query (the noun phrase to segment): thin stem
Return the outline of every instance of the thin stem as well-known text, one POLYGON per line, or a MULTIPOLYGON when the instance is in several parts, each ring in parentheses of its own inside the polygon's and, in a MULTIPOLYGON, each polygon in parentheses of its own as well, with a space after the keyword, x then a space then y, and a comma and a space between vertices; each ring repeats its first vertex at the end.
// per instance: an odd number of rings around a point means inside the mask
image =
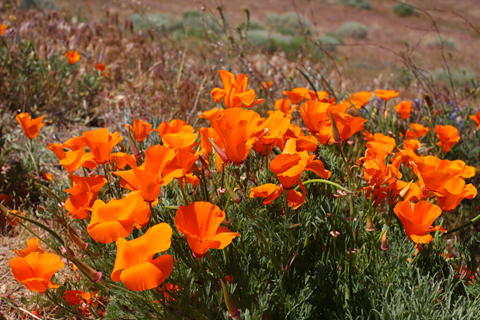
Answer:
MULTIPOLYGON (((303 183, 304 186, 313 183, 322 183, 331 185, 336 187, 340 189, 349 193, 353 193, 353 192, 349 190, 334 182, 328 180, 322 179, 312 179, 304 182, 303 183)), ((300 186, 296 186, 294 190, 298 190, 300 186)))
POLYGON ((27 147, 27 150, 29 154, 35 169, 36 175, 36 177, 40 177, 40 176, 37 164, 33 155, 33 143, 31 139, 30 140, 30 144, 28 149, 27 147))
POLYGON ((480 214, 479 214, 469 222, 465 224, 450 230, 446 233, 441 235, 447 235, 455 232, 465 228, 475 223, 480 220, 480 214))

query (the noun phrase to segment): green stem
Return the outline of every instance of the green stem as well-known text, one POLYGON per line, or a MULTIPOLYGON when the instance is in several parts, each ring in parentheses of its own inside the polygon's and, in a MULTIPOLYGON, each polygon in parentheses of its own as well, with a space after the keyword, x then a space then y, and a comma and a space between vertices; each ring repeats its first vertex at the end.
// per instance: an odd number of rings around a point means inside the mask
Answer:
POLYGON ((29 154, 35 169, 36 175, 36 177, 40 177, 40 176, 37 164, 34 157, 32 152, 33 150, 33 143, 31 139, 30 140, 30 145, 28 149, 27 147, 27 150, 29 154))
MULTIPOLYGON (((349 190, 334 182, 328 180, 322 179, 312 179, 304 182, 303 183, 304 186, 313 183, 322 183, 331 185, 336 187, 344 191, 349 193, 353 193, 353 192, 349 190)), ((298 185, 296 186, 294 190, 298 190, 300 186, 298 185)))
POLYGON ((443 235, 447 235, 455 232, 465 228, 475 223, 480 220, 480 214, 479 214, 469 222, 465 224, 450 230, 446 233, 442 234, 443 235))

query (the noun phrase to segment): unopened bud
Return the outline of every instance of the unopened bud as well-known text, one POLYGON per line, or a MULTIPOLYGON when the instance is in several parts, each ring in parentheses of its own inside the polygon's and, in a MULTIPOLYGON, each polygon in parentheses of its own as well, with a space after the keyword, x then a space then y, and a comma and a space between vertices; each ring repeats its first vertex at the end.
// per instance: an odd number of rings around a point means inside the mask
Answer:
POLYGON ((228 291, 228 289, 226 285, 221 278, 220 280, 224 296, 224 298, 227 308, 230 317, 236 320, 240 320, 240 310, 230 295, 228 291))
POLYGON ((400 197, 404 198, 410 189, 411 185, 413 181, 413 179, 406 187, 401 190, 399 194, 400 196, 400 197))
POLYGON ((369 232, 374 231, 375 229, 375 227, 371 217, 369 213, 367 213, 367 226, 366 230, 369 232))
POLYGON ((102 272, 98 272, 84 263, 79 260, 75 258, 71 260, 75 263, 75 264, 80 269, 86 274, 90 277, 93 282, 97 282, 101 281, 102 283, 106 281, 102 279, 102 272))
POLYGON ((233 201, 237 204, 241 202, 242 200, 231 188, 228 184, 226 184, 226 188, 232 200, 233 201))
POLYGON ((384 233, 382 237, 381 249, 385 251, 386 250, 389 248, 387 240, 387 236, 388 228, 384 233))
POLYGON ((68 232, 69 236, 73 243, 78 246, 81 250, 85 250, 88 246, 88 243, 86 243, 73 233, 71 229, 69 227, 68 232))
POLYGON ((340 232, 336 231, 330 231, 330 235, 335 239, 340 235, 340 232))
POLYGON ((335 122, 331 112, 330 113, 330 117, 332 129, 332 134, 334 141, 334 143, 340 143, 341 141, 341 137, 335 122))

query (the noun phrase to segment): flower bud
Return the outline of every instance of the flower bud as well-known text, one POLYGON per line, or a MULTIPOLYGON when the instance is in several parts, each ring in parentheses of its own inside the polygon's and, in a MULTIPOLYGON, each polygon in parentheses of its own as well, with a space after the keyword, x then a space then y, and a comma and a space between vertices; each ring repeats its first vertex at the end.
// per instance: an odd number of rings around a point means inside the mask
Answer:
POLYGON ((335 122, 333 118, 331 111, 330 113, 330 117, 332 129, 332 134, 334 141, 334 143, 340 143, 341 141, 341 137, 335 122))
POLYGON ((72 260, 77 266, 80 269, 90 277, 93 282, 97 282, 101 281, 102 283, 106 281, 102 279, 102 272, 98 272, 84 263, 79 260, 75 258, 72 259, 72 260))
POLYGON ((382 237, 381 249, 385 251, 386 250, 389 248, 387 240, 387 236, 388 228, 384 233, 382 237))
POLYGON ((209 138, 209 140, 215 150, 224 162, 226 164, 230 163, 231 161, 227 158, 226 154, 214 141, 214 140, 209 138))
POLYGON ((224 296, 224 298, 227 308, 230 317, 236 320, 240 320, 240 311, 234 301, 231 297, 228 291, 228 289, 226 285, 221 278, 220 280, 224 296))
POLYGON ((340 235, 340 232, 336 231, 330 231, 330 235, 335 239, 340 235))
POLYGON ((69 227, 68 232, 69 236, 73 243, 78 246, 81 250, 85 250, 88 246, 88 243, 86 243, 73 233, 71 229, 69 227))
POLYGON ((369 213, 367 213, 367 226, 366 230, 369 232, 374 231, 375 229, 375 227, 371 217, 369 213))
POLYGON ((231 188, 228 184, 229 183, 226 183, 226 187, 227 191, 229 194, 232 200, 233 201, 237 204, 241 202, 242 200, 231 188))
POLYGON ((406 187, 401 190, 399 194, 400 196, 400 197, 404 198, 408 192, 410 188, 413 181, 413 179, 406 187))

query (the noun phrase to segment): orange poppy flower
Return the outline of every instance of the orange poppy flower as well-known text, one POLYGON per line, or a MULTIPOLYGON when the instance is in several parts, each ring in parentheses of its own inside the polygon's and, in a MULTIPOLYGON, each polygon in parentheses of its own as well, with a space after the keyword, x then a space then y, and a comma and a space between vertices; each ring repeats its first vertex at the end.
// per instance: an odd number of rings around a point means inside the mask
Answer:
POLYGON ((297 183, 303 171, 312 171, 321 177, 327 179, 331 176, 331 172, 325 169, 323 163, 319 160, 313 160, 315 156, 308 156, 307 151, 301 151, 303 152, 292 154, 282 153, 273 159, 270 164, 270 168, 276 175, 282 185, 281 188, 288 190, 293 188, 297 183))
POLYGON ((127 164, 126 158, 128 155, 128 154, 121 152, 117 152, 119 153, 112 153, 110 156, 109 162, 113 169, 114 170, 121 170, 125 168, 128 163, 127 164))
POLYGON ((102 72, 102 76, 105 77, 107 76, 109 71, 107 69, 106 71, 106 67, 105 64, 101 63, 98 63, 94 66, 96 66, 96 70, 102 72))
POLYGON ((306 126, 310 133, 314 134, 319 132, 325 127, 329 125, 330 118, 329 117, 330 104, 317 101, 308 101, 301 105, 300 109, 303 120, 306 126))
MULTIPOLYGON (((473 177, 476 175, 476 169, 475 167, 466 165, 464 161, 460 160, 455 160, 451 163, 454 164, 449 168, 453 169, 453 165, 455 165, 457 168, 458 166, 458 171, 455 170, 455 172, 460 172, 458 176, 465 179, 473 177)), ((456 174, 454 173, 453 173, 454 175, 456 174)))
POLYGON ((410 161, 418 157, 416 151, 420 146, 421 145, 419 141, 420 140, 411 139, 404 140, 404 141, 402 145, 402 149, 398 149, 397 155, 401 157, 402 161, 405 165, 409 165, 410 161))
POLYGON ((414 139, 422 137, 428 133, 430 129, 420 124, 413 123, 409 126, 414 130, 407 130, 406 134, 405 135, 405 139, 414 139))
POLYGON ((80 56, 77 51, 72 51, 68 50, 64 55, 66 58, 67 56, 68 63, 71 65, 75 63, 80 60, 80 56))
MULTIPOLYGON (((213 147, 210 139, 212 139, 216 145, 220 148, 222 147, 222 143, 219 136, 213 128, 207 127, 208 128, 203 128, 197 129, 200 135, 201 143, 201 150, 196 154, 201 153, 205 155, 206 159, 208 155, 213 155, 213 147)), ((217 170, 221 170, 223 164, 223 160, 221 156, 218 152, 215 152, 215 162, 217 170)))
POLYGON ((437 196, 437 201, 441 209, 448 212, 456 208, 463 199, 473 199, 477 194, 477 189, 471 184, 466 184, 462 178, 457 177, 450 179, 444 184, 436 189, 435 195, 437 196))
POLYGON ((268 146, 270 151, 276 143, 278 139, 282 137, 288 129, 290 124, 290 118, 285 116, 283 112, 279 111, 275 111, 263 122, 258 122, 258 127, 257 131, 260 132, 258 140, 256 144, 261 146, 255 151, 260 152, 265 156, 266 146, 268 146))
POLYGON ((261 202, 265 205, 267 205, 280 196, 282 189, 278 186, 274 184, 268 183, 270 184, 266 184, 253 188, 250 189, 250 197, 253 198, 264 198, 263 202, 261 202))
POLYGON ((410 116, 412 109, 413 102, 411 101, 403 101, 394 107, 395 109, 402 119, 407 120, 410 116))
POLYGON ((90 293, 78 290, 68 290, 63 293, 63 296, 66 302, 70 305, 79 304, 83 304, 90 305, 91 303, 91 295, 90 293))
POLYGON ((171 245, 172 228, 166 223, 160 223, 148 229, 144 235, 133 240, 128 241, 123 238, 119 238, 116 243, 117 249, 117 253, 114 268, 111 277, 113 281, 117 282, 121 280, 128 289, 134 291, 142 291, 152 289, 159 286, 169 276, 173 269, 173 256, 165 254, 153 259, 156 254, 168 250, 171 245))
POLYGON ((117 132, 110 134, 108 129, 104 128, 95 130, 82 133, 82 139, 93 155, 93 159, 96 163, 101 164, 108 162, 110 158, 110 154, 115 145, 117 145, 124 138, 118 135, 121 135, 117 132))
POLYGON ((287 115, 289 115, 293 113, 297 108, 297 107, 295 104, 292 108, 292 103, 291 101, 287 99, 282 98, 278 100, 277 100, 274 105, 274 108, 282 112, 287 115))
POLYGON ((371 98, 373 95, 373 93, 372 92, 362 91, 349 96, 350 103, 351 101, 355 107, 355 108, 359 109, 365 106, 371 98))
POLYGON ((204 112, 198 117, 206 119, 212 123, 221 115, 222 111, 223 110, 216 108, 214 108, 212 109, 204 112))
MULTIPOLYGON (((115 241, 119 238, 125 238, 132 232, 135 226, 139 228, 149 223, 150 215, 150 206, 144 201, 139 192, 133 192, 120 200, 113 199, 106 203, 101 200, 96 200, 92 209, 92 216, 87 231, 92 238, 97 241, 103 243, 111 243, 115 241)), ((159 202, 157 199, 152 206, 159 202)))
POLYGON ((262 99, 255 100, 255 93, 253 89, 247 90, 246 91, 248 79, 245 74, 239 74, 236 80, 233 74, 224 70, 218 71, 222 79, 223 87, 221 88, 215 88, 211 90, 211 95, 215 102, 219 103, 223 99, 226 108, 240 108, 242 107, 251 108, 257 104, 261 104, 265 101, 262 99))
POLYGON ((58 158, 60 163, 67 172, 72 173, 77 170, 82 166, 85 153, 85 149, 75 151, 71 151, 65 152, 61 144, 53 143, 46 147, 53 152, 58 158))
MULTIPOLYGON (((354 134, 364 129, 364 124, 368 120, 361 117, 355 117, 351 116, 340 109, 341 110, 336 110, 333 107, 331 115, 338 131, 340 137, 342 141, 346 141, 354 134)), ((333 131, 332 133, 332 139, 333 137, 333 131)), ((332 142, 338 142, 337 140, 332 142)))
POLYGON ((299 192, 295 190, 288 190, 287 193, 287 197, 288 205, 293 207, 293 211, 299 208, 304 202, 306 197, 306 190, 301 181, 299 184, 302 191, 302 193, 299 192))
MULTIPOLYGON (((303 100, 317 100, 319 101, 326 100, 329 94, 327 92, 323 91, 319 91, 316 93, 312 90, 305 88, 296 88, 291 91, 284 91, 283 94, 288 96, 288 98, 293 102, 291 103, 297 104, 301 102, 303 100)), ((327 101, 322 101, 325 102, 327 101)))
POLYGON ((178 133, 180 132, 193 133, 195 132, 194 128, 186 122, 182 120, 176 119, 175 119, 169 122, 162 122, 159 126, 157 130, 158 133, 160 137, 162 137, 167 134, 178 133))
POLYGON ((81 177, 73 174, 72 179, 72 187, 64 191, 72 195, 65 201, 65 208, 68 213, 72 215, 72 218, 79 219, 88 219, 89 211, 95 201, 100 191, 108 180, 104 176, 98 175, 87 177, 81 177))
POLYGON ((395 158, 393 163, 387 165, 385 161, 388 154, 384 153, 376 153, 370 149, 367 149, 364 157, 360 158, 357 162, 357 164, 362 164, 362 167, 365 181, 371 186, 381 187, 385 184, 389 183, 396 178, 400 179, 402 175, 399 170, 401 163, 401 157, 395 158))
POLYGON ((283 151, 288 141, 292 140, 296 140, 295 143, 296 152, 306 151, 313 152, 315 151, 318 145, 318 140, 313 136, 307 136, 302 132, 301 128, 291 123, 282 138, 277 139, 277 146, 283 151))
POLYGON ((391 137, 384 135, 380 133, 371 134, 368 130, 364 130, 363 134, 366 138, 368 142, 367 141, 366 147, 371 150, 375 153, 385 153, 389 154, 393 151, 396 145, 395 139, 391 137))
POLYGON ((198 136, 193 127, 189 125, 183 120, 174 119, 170 123, 164 122, 159 125, 157 131, 161 138, 164 145, 171 148, 177 148, 191 150, 199 144, 196 141, 197 136, 198 136))
POLYGON ((248 155, 250 150, 257 139, 257 137, 263 133, 257 131, 260 117, 255 111, 238 108, 234 108, 225 110, 221 117, 216 120, 211 126, 218 135, 225 153, 228 160, 238 165, 242 163, 248 155))
POLYGON ((375 96, 385 101, 387 101, 398 96, 399 94, 400 93, 393 90, 375 90, 375 96))
POLYGON ((21 113, 16 116, 16 119, 22 127, 23 130, 25 134, 28 138, 32 140, 33 139, 37 136, 41 128, 41 127, 45 125, 45 123, 41 123, 45 116, 42 116, 38 118, 32 120, 31 116, 27 113, 21 113))
POLYGON ((52 282, 51 278, 55 272, 64 267, 64 264, 56 254, 33 252, 25 257, 20 257, 12 258, 9 262, 9 266, 11 267, 14 278, 19 282, 26 286, 30 291, 42 293, 51 288, 59 288, 60 286, 52 282))
POLYGON ((478 112, 474 115, 471 115, 470 118, 476 123, 479 128, 480 126, 480 112, 478 112))
POLYGON ((125 124, 125 126, 129 129, 132 134, 133 132, 133 136, 136 141, 141 142, 145 140, 149 134, 151 132, 155 130, 152 129, 152 124, 150 124, 144 121, 135 118, 134 122, 134 126, 128 125, 130 124, 125 124))
POLYGON ((413 203, 408 201, 401 201, 395 206, 394 211, 401 221, 405 229, 407 236, 416 243, 420 242, 425 244, 431 242, 434 238, 428 233, 438 230, 445 232, 447 231, 439 226, 432 228, 430 228, 435 219, 441 215, 442 211, 438 206, 434 205, 427 201, 421 201, 417 203, 413 203))
POLYGON ((441 141, 437 142, 437 145, 442 147, 443 152, 447 153, 453 146, 454 145, 460 141, 460 137, 458 133, 458 131, 454 126, 448 125, 438 125, 435 127, 435 131, 437 134, 437 138, 441 141))
POLYGON ((55 143, 50 145, 46 147, 54 152, 58 159, 60 163, 64 168, 67 172, 71 173, 77 170, 81 167, 84 167, 92 170, 98 166, 98 164, 94 159, 94 155, 91 153, 86 153, 85 148, 85 143, 81 137, 75 137, 66 141, 61 145, 55 143), (70 149, 71 151, 64 152, 64 148, 70 149))
POLYGON ((25 257, 31 253, 33 252, 37 252, 44 253, 44 249, 41 247, 39 247, 39 239, 37 238, 32 238, 27 241, 27 248, 22 250, 14 250, 15 253, 20 257, 25 257))
POLYGON ((196 141, 198 134, 194 133, 178 132, 180 133, 175 133, 167 134, 163 135, 162 140, 163 144, 167 147, 175 149, 181 149, 188 150, 194 153, 193 149, 199 144, 196 141))
POLYGON ((192 185, 194 189, 195 188, 199 186, 200 180, 198 177, 191 173, 187 173, 183 178, 177 178, 177 179, 182 185, 182 187, 185 183, 192 185))
POLYGON ((408 149, 414 151, 415 151, 419 148, 421 144, 419 140, 414 139, 404 140, 402 147, 404 149, 408 149))
POLYGON ((187 206, 180 206, 175 217, 175 224, 179 232, 185 235, 189 245, 195 257, 201 257, 205 255, 210 248, 215 249, 222 249, 229 245, 235 237, 240 235, 235 232, 231 232, 228 228, 219 226, 225 218, 225 213, 218 207, 208 202, 201 201, 192 203, 187 206))
POLYGON ((161 186, 165 186, 175 178, 182 176, 183 170, 172 168, 168 168, 167 165, 174 159, 176 154, 174 150, 160 145, 155 145, 148 148, 145 153, 146 158, 145 163, 138 167, 136 161, 132 156, 128 155, 125 158, 132 169, 131 170, 114 172, 114 174, 121 177, 120 185, 124 188, 134 191, 139 191, 145 202, 154 202, 158 197, 161 186))
POLYGON ((273 85, 273 81, 268 81, 266 84, 263 80, 261 83, 262 87, 266 90, 271 89, 269 88, 273 85))
POLYGON ((0 36, 3 36, 4 35, 7 28, 7 26, 3 24, 0 24, 0 36))

